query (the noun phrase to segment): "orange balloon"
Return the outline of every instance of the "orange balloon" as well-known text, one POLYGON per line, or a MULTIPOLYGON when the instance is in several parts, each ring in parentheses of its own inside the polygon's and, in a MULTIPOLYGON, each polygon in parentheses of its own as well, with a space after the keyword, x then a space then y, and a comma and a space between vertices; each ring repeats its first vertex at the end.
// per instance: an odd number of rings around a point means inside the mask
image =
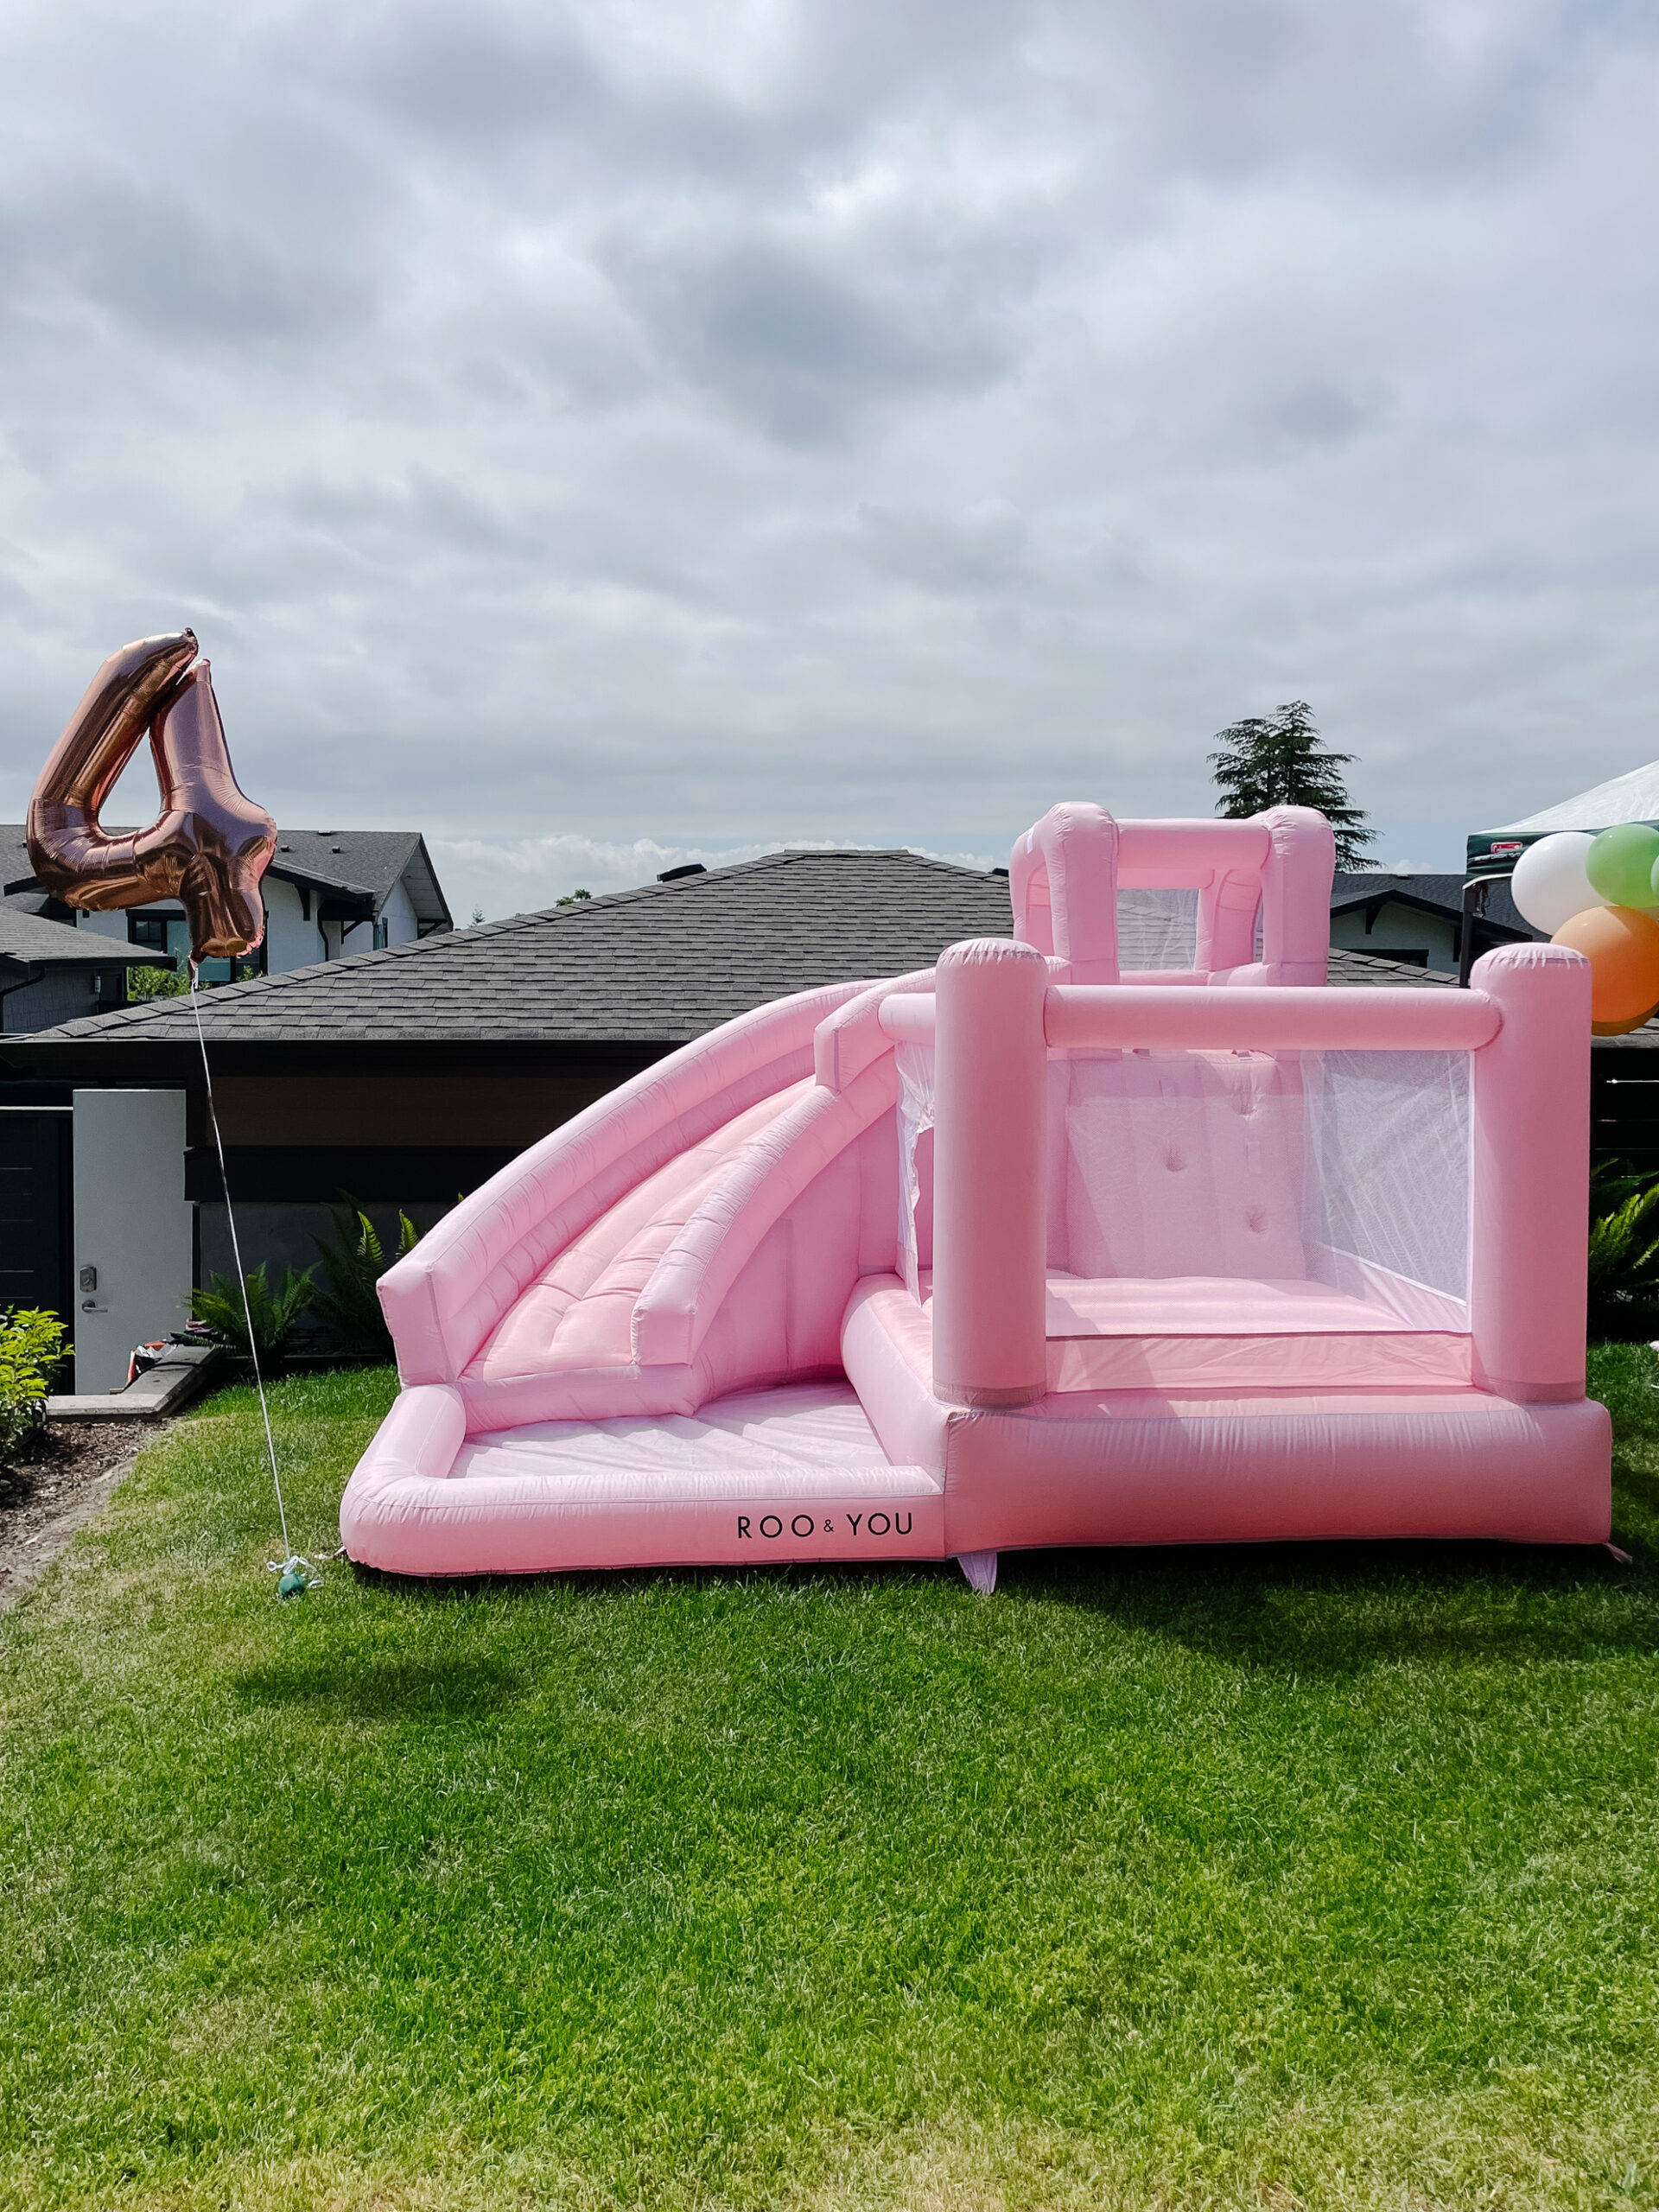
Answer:
POLYGON ((1659 924, 1648 913, 1633 908, 1599 906, 1573 916, 1556 931, 1552 941, 1583 954, 1590 963, 1592 978, 1592 1029, 1597 1035, 1622 1035, 1643 1025, 1659 1007, 1659 924))

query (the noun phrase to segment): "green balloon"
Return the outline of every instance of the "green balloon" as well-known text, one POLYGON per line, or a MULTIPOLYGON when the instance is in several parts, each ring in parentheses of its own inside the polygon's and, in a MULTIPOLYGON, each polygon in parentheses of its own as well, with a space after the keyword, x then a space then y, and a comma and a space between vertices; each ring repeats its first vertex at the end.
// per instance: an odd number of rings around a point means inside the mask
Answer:
POLYGON ((1610 905, 1643 908, 1655 902, 1654 874, 1659 864, 1659 830, 1643 823, 1625 823, 1611 828, 1596 836, 1585 860, 1586 871, 1592 888, 1610 905))

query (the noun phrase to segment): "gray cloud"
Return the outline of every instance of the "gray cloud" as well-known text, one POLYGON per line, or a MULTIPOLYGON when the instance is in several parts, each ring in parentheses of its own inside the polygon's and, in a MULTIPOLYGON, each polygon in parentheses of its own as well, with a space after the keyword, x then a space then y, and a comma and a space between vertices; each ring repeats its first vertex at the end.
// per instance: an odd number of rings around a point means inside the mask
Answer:
POLYGON ((575 0, 218 9, 160 0, 140 20, 64 0, 0 23, 0 813, 20 811, 40 758, 100 657, 124 638, 192 620, 208 647, 244 780, 289 819, 420 823, 492 908, 556 893, 560 872, 828 836, 990 854, 1057 795, 1090 794, 1125 813, 1204 808, 1211 733, 1287 696, 1312 698, 1397 856, 1449 864, 1463 834, 1659 754, 1652 513, 1656 31, 1649 10, 1565 0, 575 0))

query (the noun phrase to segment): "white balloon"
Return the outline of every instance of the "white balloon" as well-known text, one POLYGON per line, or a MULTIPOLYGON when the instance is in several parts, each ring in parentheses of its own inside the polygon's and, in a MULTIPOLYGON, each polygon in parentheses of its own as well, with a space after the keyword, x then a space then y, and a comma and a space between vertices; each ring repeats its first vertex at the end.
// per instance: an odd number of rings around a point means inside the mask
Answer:
POLYGON ((1510 890, 1516 908, 1530 925, 1550 937, 1575 915, 1606 904, 1588 880, 1585 862, 1594 840, 1590 833, 1566 832, 1549 835, 1527 849, 1515 867, 1510 890))

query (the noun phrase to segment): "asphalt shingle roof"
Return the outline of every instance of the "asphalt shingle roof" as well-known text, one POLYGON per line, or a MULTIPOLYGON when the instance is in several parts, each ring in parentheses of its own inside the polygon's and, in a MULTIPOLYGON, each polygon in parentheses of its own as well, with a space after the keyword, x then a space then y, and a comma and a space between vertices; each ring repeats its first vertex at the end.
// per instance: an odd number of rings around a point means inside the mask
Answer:
MULTIPOLYGON (((945 946, 967 937, 1011 933, 1007 879, 899 851, 795 851, 213 990, 201 997, 202 1022, 210 1042, 680 1044, 763 1002, 825 982, 893 975, 931 965, 945 946)), ((166 1045, 194 1040, 188 1004, 162 1000, 38 1032, 33 1042, 166 1045)), ((1445 979, 1360 954, 1332 953, 1332 982, 1442 987, 1445 979)))
POLYGON ((147 949, 42 917, 22 907, 0 899, 0 956, 34 966, 142 964, 153 961, 156 954, 147 949))

